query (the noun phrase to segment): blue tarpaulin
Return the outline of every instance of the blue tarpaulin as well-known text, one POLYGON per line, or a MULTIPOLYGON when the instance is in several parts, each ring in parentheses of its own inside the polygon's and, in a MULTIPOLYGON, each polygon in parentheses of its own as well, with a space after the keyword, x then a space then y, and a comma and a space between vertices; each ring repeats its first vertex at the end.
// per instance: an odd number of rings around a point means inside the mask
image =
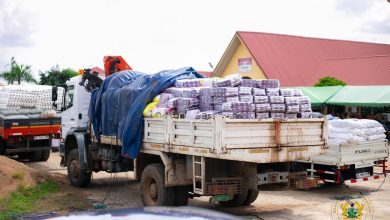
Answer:
POLYGON ((99 140, 99 135, 104 135, 111 136, 115 135, 122 140, 122 154, 135 158, 138 156, 142 141, 142 134, 143 118, 142 113, 147 104, 153 100, 153 98, 169 87, 173 86, 178 79, 193 78, 204 78, 191 67, 187 67, 176 70, 170 70, 164 71, 151 75, 133 71, 122 71, 112 75, 104 80, 100 89, 93 92, 90 103, 89 116, 92 122, 94 131, 99 140))

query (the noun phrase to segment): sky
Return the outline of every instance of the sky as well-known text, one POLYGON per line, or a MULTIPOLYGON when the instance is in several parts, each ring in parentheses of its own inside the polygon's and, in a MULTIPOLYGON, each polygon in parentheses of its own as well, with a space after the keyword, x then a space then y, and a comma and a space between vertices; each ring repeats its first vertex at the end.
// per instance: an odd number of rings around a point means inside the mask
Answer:
POLYGON ((212 71, 209 62, 215 67, 236 31, 255 31, 313 37, 373 42, 390 44, 390 3, 386 0, 274 0, 270 1, 260 0, 191 0, 144 0, 140 1, 126 0, 0 0, 0 71, 5 70, 12 56, 20 63, 31 65, 34 74, 38 80, 39 71, 45 71, 58 64, 62 68, 84 69, 96 66, 103 67, 103 57, 107 55, 121 55, 133 69, 147 73, 153 73, 166 69, 173 69, 191 65, 197 70, 212 71))

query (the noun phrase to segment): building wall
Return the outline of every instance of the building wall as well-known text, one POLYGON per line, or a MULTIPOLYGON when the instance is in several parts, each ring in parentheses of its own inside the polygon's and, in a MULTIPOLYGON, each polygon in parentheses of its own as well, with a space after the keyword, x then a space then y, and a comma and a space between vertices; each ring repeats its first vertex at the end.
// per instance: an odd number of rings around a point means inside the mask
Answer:
POLYGON ((241 58, 245 58, 252 57, 252 61, 251 70, 250 72, 241 73, 241 77, 247 76, 253 79, 266 79, 266 77, 264 73, 260 67, 258 65, 255 60, 252 56, 249 51, 244 44, 240 42, 239 46, 237 48, 228 64, 223 72, 221 77, 223 77, 230 74, 238 73, 238 59, 241 58))

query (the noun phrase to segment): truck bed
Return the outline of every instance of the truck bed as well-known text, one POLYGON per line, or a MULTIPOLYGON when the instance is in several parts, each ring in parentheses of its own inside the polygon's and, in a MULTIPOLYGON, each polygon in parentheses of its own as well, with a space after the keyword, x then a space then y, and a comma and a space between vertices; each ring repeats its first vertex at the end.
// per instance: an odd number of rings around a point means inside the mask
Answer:
POLYGON ((358 167, 356 168, 370 166, 374 165, 374 161, 385 160, 389 155, 389 149, 387 141, 374 141, 370 142, 366 142, 359 144, 352 144, 336 146, 330 146, 324 153, 319 155, 313 156, 302 162, 308 162, 318 164, 339 166, 356 164, 354 165, 358 167))
POLYGON ((0 135, 4 140, 11 136, 20 136, 35 135, 39 135, 58 134, 60 130, 61 124, 61 117, 53 118, 46 118, 48 119, 40 118, 16 118, 8 119, 0 116, 0 135))
MULTIPOLYGON (((222 159, 256 163, 287 162, 299 160, 313 156, 322 153, 326 145, 327 132, 326 119, 292 119, 280 121, 271 119, 261 120, 244 120, 223 118, 221 115, 214 118, 206 120, 198 120, 176 119, 170 117, 162 118, 144 118, 144 137, 141 152, 156 154, 160 152, 165 152, 208 157, 222 159)), ((101 142, 104 144, 116 144, 116 138, 111 136, 101 136, 101 142)))

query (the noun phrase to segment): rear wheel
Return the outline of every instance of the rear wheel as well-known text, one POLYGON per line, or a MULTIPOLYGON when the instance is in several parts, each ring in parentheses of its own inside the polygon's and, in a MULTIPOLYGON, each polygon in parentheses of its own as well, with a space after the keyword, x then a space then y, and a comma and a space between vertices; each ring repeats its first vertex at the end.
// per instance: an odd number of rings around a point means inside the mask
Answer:
POLYGON ((248 193, 248 189, 242 189, 242 192, 240 194, 236 194, 234 195, 232 200, 226 201, 220 201, 219 204, 224 207, 235 207, 244 205, 245 202, 247 198, 248 193))
POLYGON ((68 177, 72 185, 79 187, 83 187, 88 186, 91 180, 91 172, 87 172, 86 170, 81 170, 79 159, 79 155, 78 150, 77 148, 71 150, 68 156, 67 163, 67 169, 68 177))
POLYGON ((43 152, 42 150, 42 154, 40 160, 41 161, 47 161, 49 159, 50 155, 50 150, 44 150, 43 152))
POLYGON ((31 162, 35 162, 40 161, 42 155, 42 151, 32 151, 34 152, 29 152, 28 154, 28 158, 31 162))
POLYGON ((142 173, 140 186, 141 188, 141 197, 143 202, 145 206, 170 206, 174 205, 175 201, 175 187, 166 187, 164 182, 165 178, 164 165, 155 163, 157 164, 150 164, 144 169, 142 173))
POLYGON ((255 201, 257 199, 259 192, 258 190, 248 190, 248 192, 245 202, 244 200, 244 205, 249 205, 255 201))

